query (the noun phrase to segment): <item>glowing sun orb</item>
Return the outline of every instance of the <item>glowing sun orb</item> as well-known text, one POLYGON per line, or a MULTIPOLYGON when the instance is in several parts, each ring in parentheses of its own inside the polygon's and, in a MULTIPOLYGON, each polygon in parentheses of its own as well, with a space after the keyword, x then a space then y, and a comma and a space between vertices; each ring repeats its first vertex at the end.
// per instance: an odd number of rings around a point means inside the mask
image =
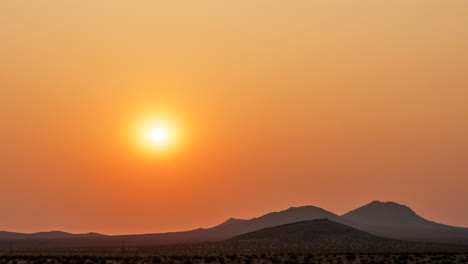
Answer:
POLYGON ((137 130, 135 134, 140 146, 152 152, 155 151, 162 151, 166 152, 174 148, 175 144, 178 140, 178 137, 173 123, 166 120, 150 119, 141 121, 139 125, 136 126, 137 130))
POLYGON ((149 130, 148 135, 150 141, 156 143, 162 143, 168 140, 168 137, 167 130, 161 127, 154 127, 149 130))
POLYGON ((129 122, 127 138, 128 138, 128 146, 138 155, 142 154, 141 157, 145 157, 154 158, 152 157, 162 158, 173 157, 174 154, 179 152, 185 145, 186 134, 179 119, 168 115, 164 116, 155 114, 144 114, 139 117, 135 117, 129 122))

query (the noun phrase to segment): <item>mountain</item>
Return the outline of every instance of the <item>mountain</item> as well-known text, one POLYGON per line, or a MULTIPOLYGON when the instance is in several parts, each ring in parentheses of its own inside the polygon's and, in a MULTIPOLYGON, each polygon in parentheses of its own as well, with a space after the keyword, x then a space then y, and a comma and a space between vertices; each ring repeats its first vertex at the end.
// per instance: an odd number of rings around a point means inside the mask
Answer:
POLYGON ((403 240, 457 244, 460 242, 468 245, 468 229, 464 228, 445 225, 426 220, 418 215, 408 207, 392 202, 384 202, 375 201, 369 204, 354 210, 344 215, 340 216, 320 208, 313 206, 292 207, 286 210, 266 214, 257 218, 253 218, 248 220, 231 218, 221 224, 211 228, 201 228, 188 231, 151 234, 108 236, 93 233, 85 234, 73 234, 57 231, 28 234, 5 232, 0 232, 0 246, 10 240, 15 240, 15 246, 38 246, 49 247, 58 246, 116 246, 125 241, 126 245, 133 246, 191 243, 208 241, 213 242, 222 241, 240 235, 263 229, 292 223, 326 218, 334 222, 344 224, 377 236, 403 240))
POLYGON ((78 234, 73 234, 60 231, 41 232, 29 234, 12 232, 0 231, 0 240, 12 240, 35 239, 57 239, 62 238, 85 237, 89 237, 104 236, 104 235, 96 233, 78 234))
POLYGON ((456 247, 446 245, 428 244, 390 239, 379 237, 373 235, 356 229, 349 226, 331 221, 327 219, 318 219, 320 220, 305 221, 267 228, 234 237, 226 241, 230 245, 238 250, 249 249, 253 251, 261 251, 274 249, 318 251, 341 252, 345 252, 350 251, 354 252, 389 251, 413 251, 436 250, 455 250, 456 247))
POLYGON ((218 239, 221 240, 238 235, 266 228, 290 223, 326 218, 339 222, 343 221, 339 216, 335 214, 318 207, 312 206, 303 206, 301 207, 292 207, 284 211, 270 213, 257 218, 255 218, 248 220, 231 219, 220 225, 207 230, 208 232, 216 234, 223 234, 218 239))
POLYGON ((313 242, 325 239, 330 240, 347 240, 351 239, 356 240, 368 240, 378 238, 375 236, 367 233, 339 223, 331 221, 328 219, 316 219, 318 220, 313 220, 297 222, 263 229, 256 231, 240 235, 230 239, 228 241, 258 242, 281 243, 313 242))
POLYGON ((302 207, 294 207, 278 212, 274 212, 255 218, 248 220, 231 218, 219 225, 211 228, 205 229, 201 228, 189 231, 182 232, 155 234, 119 236, 119 238, 131 244, 166 244, 187 243, 207 241, 221 241, 242 234, 266 228, 294 222, 324 218, 332 219, 337 221, 341 221, 339 216, 323 209, 313 206, 304 206, 302 207))
POLYGON ((53 246, 57 245, 64 246, 76 246, 82 243, 88 243, 94 246, 99 245, 114 246, 120 244, 123 240, 128 246, 151 245, 174 244, 200 242, 207 241, 221 241, 242 234, 266 228, 295 222, 325 218, 331 219, 339 222, 341 220, 339 216, 320 208, 313 206, 304 206, 302 207, 292 207, 286 210, 278 212, 273 212, 260 217, 247 220, 231 218, 219 225, 214 227, 205 229, 201 228, 189 231, 152 234, 130 235, 108 236, 97 237, 85 236, 77 237, 77 235, 63 236, 55 241, 51 240, 43 241, 46 235, 10 233, 4 236, 0 235, 0 240, 17 240, 15 245, 34 246, 38 245, 45 246, 53 246))
MULTIPOLYGON (((122 248, 122 242, 125 241, 125 246, 132 248, 139 246, 152 246, 143 248, 151 248, 152 252, 161 252, 165 254, 177 254, 181 252, 203 253, 210 252, 222 252, 231 254, 273 251, 280 252, 354 252, 418 252, 423 251, 454 252, 462 249, 468 251, 468 247, 460 247, 453 245, 434 244, 403 241, 379 237, 327 219, 317 219, 286 224, 262 229, 233 237, 224 241, 213 242, 181 243, 170 245, 162 242, 161 238, 169 239, 171 235, 184 233, 185 232, 176 233, 121 236, 85 235, 84 236, 63 234, 62 232, 47 234, 48 237, 21 239, 12 240, 12 245, 15 251, 21 248, 39 248, 49 252, 58 248, 83 248, 94 249, 100 252, 104 248, 111 249, 114 253, 122 248)), ((221 225, 239 224, 250 220, 239 220, 233 219, 221 225)), ((0 242, 0 247, 5 248, 9 247, 9 241, 4 240, 0 242)), ((194 230, 195 233, 202 230, 194 230)))
POLYGON ((387 202, 373 201, 373 202, 342 215, 342 218, 350 225, 358 229, 380 236, 391 238, 425 242, 452 243, 459 243, 468 244, 468 228, 455 227, 442 224, 427 220, 417 214, 409 207, 392 202, 387 202))

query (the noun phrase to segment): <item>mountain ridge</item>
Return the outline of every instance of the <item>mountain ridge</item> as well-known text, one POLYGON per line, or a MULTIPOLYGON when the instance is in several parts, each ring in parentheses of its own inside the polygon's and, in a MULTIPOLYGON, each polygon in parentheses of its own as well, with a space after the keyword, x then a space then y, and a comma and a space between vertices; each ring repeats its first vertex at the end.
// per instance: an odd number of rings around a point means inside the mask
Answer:
POLYGON ((355 209, 341 216, 346 221, 352 226, 358 229, 380 236, 398 239, 425 242, 452 243, 459 243, 468 244, 468 228, 451 226, 428 220, 420 216, 413 210, 410 207, 393 202, 388 202, 375 201, 355 209))
POLYGON ((51 238, 49 239, 58 238, 81 237, 86 237, 107 236, 102 234, 93 232, 86 233, 80 234, 76 234, 60 231, 55 230, 51 231, 44 231, 32 233, 22 233, 16 232, 0 231, 0 240, 4 240, 31 239, 42 239, 51 238))
POLYGON ((417 251, 422 251, 455 250, 459 248, 453 245, 431 244, 398 240, 380 237, 328 219, 313 220, 298 222, 267 228, 244 234, 229 239, 225 242, 230 246, 241 250, 245 250, 249 251, 254 250, 260 251, 276 249, 274 250, 298 251, 303 251, 350 252, 364 252, 417 251))
POLYGON ((340 216, 324 209, 310 205, 306 206, 292 207, 281 211, 268 213, 261 216, 248 219, 229 218, 224 222, 210 228, 200 228, 188 231, 129 235, 118 235, 108 236, 96 233, 80 234, 73 234, 59 231, 43 232, 28 234, 0 231, 0 240, 22 240, 59 239, 63 238, 68 240, 72 238, 97 241, 101 240, 124 240, 130 244, 167 244, 188 243, 208 241, 216 242, 258 230, 291 223, 325 218, 337 223, 343 224, 374 235, 388 238, 427 242, 452 243, 461 243, 468 244, 468 228, 456 227, 440 224, 425 219, 417 214, 410 207, 393 202, 386 202, 374 201, 370 203, 350 211, 340 216))

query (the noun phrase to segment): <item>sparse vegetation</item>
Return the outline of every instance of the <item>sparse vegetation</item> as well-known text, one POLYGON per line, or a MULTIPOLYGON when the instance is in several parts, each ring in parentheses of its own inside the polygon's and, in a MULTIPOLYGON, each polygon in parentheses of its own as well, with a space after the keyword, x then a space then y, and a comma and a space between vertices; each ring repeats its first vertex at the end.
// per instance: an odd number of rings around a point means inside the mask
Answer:
POLYGON ((117 256, 101 255, 74 255, 75 252, 69 252, 70 254, 63 252, 59 255, 34 255, 30 251, 29 254, 10 256, 0 256, 0 264, 90 264, 193 264, 302 264, 327 264, 327 263, 340 264, 430 264, 468 263, 468 254, 454 253, 410 253, 380 254, 364 253, 360 254, 348 253, 324 254, 302 253, 267 252, 259 254, 245 254, 241 253, 237 254, 201 255, 188 253, 185 255, 148 255, 147 252, 140 255, 132 255, 124 258, 117 256))
POLYGON ((120 248, 65 248, 59 249, 55 248, 17 249, 11 257, 7 249, 0 249, 0 264, 120 264, 328 264, 431 264, 468 263, 468 252, 424 252, 420 251, 414 252, 360 252, 356 251, 344 252, 322 252, 311 249, 306 250, 273 248, 268 249, 262 248, 218 248, 215 243, 205 243, 201 244, 149 247, 145 248, 141 247, 128 248, 124 258, 120 248))

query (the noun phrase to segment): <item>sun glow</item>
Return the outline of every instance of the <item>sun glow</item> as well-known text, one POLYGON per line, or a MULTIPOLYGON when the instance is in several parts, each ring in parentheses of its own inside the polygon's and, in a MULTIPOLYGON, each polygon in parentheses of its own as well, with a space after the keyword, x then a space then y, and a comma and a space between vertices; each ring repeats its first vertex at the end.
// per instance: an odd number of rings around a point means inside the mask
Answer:
POLYGON ((149 158, 153 161, 153 158, 162 159, 173 158, 176 154, 186 149, 187 143, 188 128, 186 119, 182 119, 181 115, 176 112, 162 111, 155 111, 151 110, 140 110, 129 115, 127 125, 127 132, 128 146, 132 152, 132 155, 145 159, 149 158))
POLYGON ((139 132, 140 142, 145 146, 151 148, 158 148, 167 147, 173 144, 175 139, 175 134, 174 129, 168 122, 154 121, 149 121, 144 124, 139 132))
POLYGON ((152 127, 148 133, 149 140, 157 144, 161 144, 167 141, 168 137, 167 132, 164 128, 160 127, 154 127, 153 129, 152 127))
POLYGON ((153 153, 168 154, 173 152, 180 144, 181 138, 180 139, 179 127, 175 125, 175 121, 164 118, 151 116, 147 116, 135 121, 133 128, 132 136, 134 143, 131 145, 135 146, 142 151, 150 154, 153 153))

